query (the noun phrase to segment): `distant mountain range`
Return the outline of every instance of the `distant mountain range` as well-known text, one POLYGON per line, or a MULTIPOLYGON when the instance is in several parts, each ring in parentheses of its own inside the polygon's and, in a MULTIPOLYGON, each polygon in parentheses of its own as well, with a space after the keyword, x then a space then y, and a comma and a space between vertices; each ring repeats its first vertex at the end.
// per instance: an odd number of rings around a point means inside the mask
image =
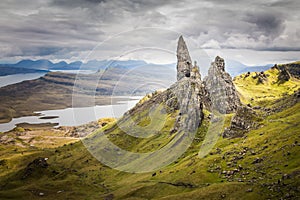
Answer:
MULTIPOLYGON (((92 70, 94 71, 103 70, 109 67, 123 68, 128 69, 137 67, 142 66, 144 67, 149 65, 149 67, 154 66, 152 65, 170 67, 171 70, 175 70, 176 64, 174 63, 161 65, 157 64, 148 63, 142 60, 128 60, 124 61, 114 60, 100 60, 102 61, 95 60, 91 60, 85 63, 78 61, 73 62, 69 63, 63 61, 56 63, 50 61, 45 59, 39 60, 22 60, 17 63, 13 64, 0 64, 0 76, 12 74, 23 73, 32 73, 36 70, 50 71, 61 70, 92 70)), ((240 62, 233 60, 227 60, 226 65, 226 69, 230 74, 233 77, 240 74, 247 72, 262 71, 266 70, 273 66, 273 64, 270 64, 262 66, 248 66, 240 62)))
POLYGON ((242 63, 235 60, 233 60, 227 59, 225 65, 226 71, 233 77, 234 77, 241 74, 248 72, 258 72, 267 70, 273 66, 274 66, 274 64, 270 64, 259 66, 248 66, 242 63))
POLYGON ((54 63, 48 60, 43 59, 41 60, 22 60, 17 63, 13 64, 0 64, 0 67, 11 67, 31 69, 48 70, 75 70, 84 69, 95 70, 104 69, 108 67, 117 67, 115 66, 124 67, 134 67, 144 65, 148 64, 145 61, 139 60, 115 61, 117 60, 100 60, 102 61, 95 60, 91 60, 86 63, 80 62, 82 61, 77 61, 69 63, 63 61, 56 63, 54 63))
MULTIPOLYGON (((141 60, 129 60, 125 61, 107 60, 97 61, 99 60, 91 60, 86 63, 79 61, 68 63, 64 61, 58 62, 59 63, 54 63, 48 60, 43 59, 41 60, 22 60, 17 63, 13 64, 0 64, 0 76, 3 76, 13 74, 43 72, 59 70, 89 70, 96 71, 103 70, 109 67, 126 68, 133 68, 139 66, 153 65, 141 60)), ((164 65, 167 66, 169 65, 164 65)))

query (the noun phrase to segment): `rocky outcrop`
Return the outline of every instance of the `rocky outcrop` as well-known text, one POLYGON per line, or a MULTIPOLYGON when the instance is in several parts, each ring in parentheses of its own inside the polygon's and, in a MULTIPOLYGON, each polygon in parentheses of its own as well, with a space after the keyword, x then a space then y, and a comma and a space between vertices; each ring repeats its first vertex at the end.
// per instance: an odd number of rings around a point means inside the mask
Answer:
POLYGON ((165 104, 167 113, 173 113, 176 111, 180 111, 176 119, 173 129, 171 130, 171 134, 185 130, 192 132, 198 128, 204 116, 203 111, 204 107, 211 111, 215 109, 216 110, 223 114, 235 112, 241 104, 238 95, 234 86, 230 75, 225 70, 225 66, 224 59, 217 56, 214 63, 212 63, 207 76, 205 82, 201 80, 201 76, 196 61, 192 66, 192 61, 185 43, 181 35, 178 41, 177 56, 178 61, 177 64, 177 82, 172 85, 169 89, 151 96, 151 97, 148 101, 138 105, 126 113, 124 117, 121 121, 126 121, 129 116, 144 110, 150 110, 151 106, 158 104, 165 104))
POLYGON ((241 103, 234 85, 231 76, 226 72, 225 71, 225 64, 224 59, 218 56, 217 55, 214 62, 212 62, 208 72, 208 76, 204 77, 204 82, 211 101, 211 109, 219 111, 221 113, 231 113, 236 111, 237 109, 241 104, 241 103))
MULTIPOLYGON (((201 80, 201 76, 196 61, 192 66, 192 61, 185 43, 181 35, 178 42, 177 55, 178 62, 177 65, 177 81, 171 87, 164 91, 153 93, 149 99, 138 104, 132 109, 128 111, 120 121, 120 124, 129 120, 130 116, 134 116, 146 110, 150 110, 155 105, 164 105, 165 112, 169 114, 178 113, 173 127, 170 132, 172 134, 185 132, 190 133, 195 132, 200 125, 204 116, 203 111, 203 107, 211 111, 216 110, 223 114, 235 112, 241 104, 238 95, 234 86, 230 75, 225 70, 225 66, 224 59, 217 56, 214 62, 212 63, 207 76, 205 82, 201 80)), ((244 129, 246 125, 248 128, 248 122, 243 123, 241 117, 237 115, 232 124, 234 128, 244 129)))
POLYGON ((201 76, 196 62, 192 66, 192 62, 186 45, 184 41, 182 35, 178 41, 177 56, 178 60, 177 67, 177 77, 178 81, 174 83, 171 87, 161 93, 157 93, 150 98, 147 102, 143 102, 143 104, 138 105, 134 108, 126 113, 124 118, 121 120, 126 121, 128 116, 132 115, 135 113, 145 110, 149 110, 152 105, 159 104, 164 104, 166 108, 167 113, 174 113, 175 111, 179 111, 174 125, 171 133, 186 131, 191 132, 195 131, 200 125, 204 115, 202 111, 203 107, 204 98, 207 96, 204 84, 201 80, 201 76))
POLYGON ((285 73, 286 72, 291 76, 289 77, 293 77, 299 79, 300 79, 300 63, 299 61, 297 62, 287 64, 275 65, 274 67, 276 66, 280 71, 285 73))
POLYGON ((255 72, 255 75, 251 78, 256 79, 257 79, 257 84, 262 84, 268 80, 267 76, 263 71, 261 72, 255 72))
POLYGON ((87 138, 83 141, 90 147, 90 152, 107 165, 116 169, 131 172, 148 172, 162 167, 177 160, 179 156, 183 154, 193 141, 204 116, 203 109, 203 97, 205 93, 205 89, 201 79, 199 71, 196 66, 192 67, 189 62, 181 62, 186 58, 190 58, 185 44, 182 37, 179 40, 178 62, 180 67, 178 73, 179 80, 169 88, 163 91, 154 93, 148 98, 146 97, 132 109, 125 113, 121 119, 111 126, 107 128, 100 133, 87 138), (152 151, 145 153, 137 153, 122 149, 110 142, 108 138, 102 136, 110 133, 115 130, 119 130, 136 138, 149 138, 159 134, 165 133, 169 134, 170 142, 156 151, 152 151), (99 136, 102 139, 97 139, 99 136))
MULTIPOLYGON (((195 131, 201 123, 204 115, 202 111, 203 107, 203 97, 205 93, 204 85, 202 83, 200 79, 188 78, 183 78, 171 87, 168 91, 170 93, 171 99, 178 101, 179 110, 179 114, 177 118, 173 130, 170 132, 176 132, 182 130, 195 131)), ((170 101, 166 102, 170 104, 170 101)))
POLYGON ((178 81, 183 78, 186 77, 190 77, 191 75, 192 65, 192 61, 189 54, 186 44, 182 36, 181 35, 178 41, 177 52, 177 79, 178 81))
POLYGON ((278 65, 276 64, 271 68, 279 70, 278 79, 279 83, 281 83, 285 82, 289 80, 293 77, 294 78, 300 79, 300 62, 294 62, 296 63, 282 64, 278 65))
POLYGON ((41 157, 37 158, 30 163, 29 163, 25 169, 24 173, 22 177, 22 179, 25 179, 35 173, 39 175, 40 175, 44 174, 40 172, 44 171, 44 169, 48 168, 49 164, 47 163, 47 159, 49 158, 44 158, 41 157))
POLYGON ((171 87, 169 91, 173 94, 172 96, 177 100, 179 107, 179 115, 176 120, 173 130, 171 132, 182 131, 179 129, 186 130, 191 132, 196 130, 200 124, 202 120, 204 115, 202 111, 203 109, 203 104, 206 93, 205 87, 201 80, 201 76, 196 62, 192 66, 192 62, 186 45, 181 35, 178 42, 177 55, 177 82, 173 85, 171 87))
POLYGON ((223 133, 223 137, 227 138, 231 138, 242 137, 247 132, 251 129, 257 127, 259 123, 257 123, 261 120, 256 114, 250 107, 243 106, 239 106, 236 112, 231 121, 231 123, 230 127, 226 128, 223 133))
POLYGON ((195 79, 200 80, 201 80, 201 75, 199 71, 199 66, 198 66, 196 61, 194 61, 194 65, 191 70, 190 75, 191 73, 191 78, 197 80, 195 79))
POLYGON ((288 70, 292 77, 293 76, 295 78, 300 79, 300 62, 295 63, 287 64, 285 66, 287 70, 288 70))
POLYGON ((291 75, 288 70, 286 66, 284 65, 279 66, 275 64, 272 68, 273 69, 277 69, 279 72, 278 77, 278 81, 279 83, 283 83, 291 79, 291 75))

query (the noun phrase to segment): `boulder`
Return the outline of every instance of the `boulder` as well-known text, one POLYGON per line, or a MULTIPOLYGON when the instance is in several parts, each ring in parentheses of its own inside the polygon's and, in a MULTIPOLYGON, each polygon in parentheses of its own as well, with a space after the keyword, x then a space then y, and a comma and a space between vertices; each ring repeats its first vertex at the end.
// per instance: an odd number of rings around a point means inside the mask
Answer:
POLYGON ((252 108, 244 106, 239 106, 236 112, 231 121, 231 125, 227 128, 224 130, 223 135, 224 138, 233 138, 245 136, 243 135, 252 128, 256 128, 257 127, 259 123, 258 122, 262 119, 260 119, 252 108))

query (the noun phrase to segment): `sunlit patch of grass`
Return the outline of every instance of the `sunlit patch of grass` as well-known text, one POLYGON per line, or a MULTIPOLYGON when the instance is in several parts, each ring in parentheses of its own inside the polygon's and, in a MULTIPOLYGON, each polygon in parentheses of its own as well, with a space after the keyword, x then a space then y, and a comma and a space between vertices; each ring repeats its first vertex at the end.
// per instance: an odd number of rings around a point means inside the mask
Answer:
POLYGON ((285 96, 292 94, 300 88, 300 80, 293 78, 290 80, 283 83, 279 83, 278 76, 279 72, 278 69, 270 69, 264 72, 267 76, 267 81, 261 84, 257 84, 257 78, 255 79, 252 77, 255 76, 255 72, 253 72, 248 76, 245 74, 235 77, 234 83, 236 87, 238 92, 240 93, 242 102, 246 104, 250 104, 256 106, 256 105, 263 106, 271 106, 274 101, 279 99, 285 96))

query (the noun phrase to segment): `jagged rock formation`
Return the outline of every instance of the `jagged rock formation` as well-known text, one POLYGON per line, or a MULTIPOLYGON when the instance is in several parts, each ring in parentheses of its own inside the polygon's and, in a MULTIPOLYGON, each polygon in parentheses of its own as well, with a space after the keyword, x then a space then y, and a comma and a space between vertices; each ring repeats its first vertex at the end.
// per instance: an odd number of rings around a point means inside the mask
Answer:
POLYGON ((255 79, 257 79, 257 84, 262 84, 268 80, 267 76, 263 71, 259 73, 257 72, 254 73, 256 74, 252 77, 255 79))
POLYGON ((22 177, 22 179, 25 179, 30 176, 34 173, 36 173, 41 174, 42 170, 46 168, 48 168, 49 164, 47 162, 47 158, 43 158, 39 157, 40 158, 37 158, 30 163, 29 163, 25 169, 24 173, 22 177))
POLYGON ((284 65, 279 66, 276 64, 272 67, 272 69, 276 69, 279 70, 278 79, 279 82, 282 83, 287 81, 291 79, 291 75, 288 70, 286 66, 284 65))
POLYGON ((89 146, 90 152, 107 165, 111 167, 129 172, 146 172, 158 169, 167 164, 175 161, 180 154, 181 156, 193 141, 204 116, 203 109, 203 98, 205 95, 205 89, 200 78, 200 74, 196 66, 193 70, 189 62, 182 62, 182 58, 190 58, 188 51, 181 36, 178 43, 180 47, 177 55, 180 68, 185 70, 178 70, 178 77, 181 78, 165 91, 155 93, 151 98, 146 99, 124 114, 124 116, 114 125, 100 133, 84 140, 85 144, 89 146), (136 138, 149 138, 166 130, 172 140, 160 149, 155 151, 139 154, 122 149, 110 142, 107 138, 101 136, 117 129, 118 129, 136 138), (101 148, 93 148, 96 146, 101 146, 101 148), (104 156, 109 152, 109 157, 104 156), (164 125, 169 122, 168 126, 164 125), (147 119, 147 123, 143 120, 147 119), (162 163, 162 157, 164 158, 162 163))
POLYGON ((244 106, 239 106, 237 109, 236 113, 232 118, 230 127, 226 128, 223 133, 223 137, 228 138, 233 138, 245 136, 243 135, 252 128, 256 128, 254 127, 258 126, 258 121, 260 121, 260 119, 252 109, 248 107, 244 106))
POLYGON ((217 55, 214 62, 212 62, 208 72, 208 77, 207 75, 204 79, 205 85, 211 101, 211 109, 219 111, 221 113, 230 113, 235 112, 241 103, 234 85, 231 76, 226 72, 225 71, 225 64, 224 59, 218 56, 217 55))
POLYGON ((177 99, 179 107, 179 115, 176 120, 173 130, 170 132, 175 132, 180 131, 180 126, 182 130, 195 131, 200 124, 204 116, 202 111, 203 107, 203 99, 205 92, 204 86, 200 79, 196 79, 191 77, 192 78, 185 78, 179 81, 170 88, 169 92, 171 92, 172 99, 176 100, 177 99))
POLYGON ((126 113, 122 121, 126 121, 128 117, 127 116, 133 115, 138 112, 148 109, 155 104, 166 104, 168 113, 173 113, 177 110, 179 110, 179 114, 177 118, 171 133, 179 132, 183 130, 193 131, 197 129, 203 118, 203 107, 211 111, 215 109, 224 114, 235 112, 241 104, 230 75, 225 70, 225 66, 224 59, 217 56, 211 66, 207 77, 205 77, 205 82, 201 82, 201 76, 196 62, 192 66, 192 61, 185 43, 182 36, 178 39, 177 57, 178 61, 177 66, 177 82, 173 84, 170 88, 162 92, 152 96, 148 101, 138 105, 134 108, 126 113))
POLYGON ((191 70, 191 78, 201 80, 201 75, 199 71, 199 68, 196 61, 194 61, 194 65, 191 70))
MULTIPOLYGON (((178 60, 177 67, 177 82, 173 84, 170 88, 162 92, 153 94, 150 99, 139 104, 132 109, 128 111, 120 121, 120 124, 127 121, 130 117, 146 110, 150 110, 153 105, 165 105, 165 111, 169 114, 175 113, 176 111, 180 111, 170 132, 171 134, 183 132, 191 133, 196 131, 200 125, 204 116, 203 111, 203 107, 211 111, 216 110, 223 114, 235 112, 241 104, 240 100, 234 86, 230 75, 225 70, 225 66, 224 59, 217 56, 215 60, 211 65, 208 75, 205 79, 205 83, 201 81, 201 76, 196 61, 193 65, 186 45, 181 35, 178 42, 177 55, 178 60)), ((249 125, 250 121, 244 120, 242 115, 236 115, 233 120, 232 127, 229 131, 236 129, 247 129, 253 126, 249 125)), ((245 113, 242 107, 240 108, 239 113, 245 113)), ((224 137, 229 137, 230 133, 226 133, 224 137)))
POLYGON ((180 107, 179 108, 180 112, 173 129, 172 132, 180 131, 180 126, 182 130, 195 131, 200 124, 202 120, 204 115, 202 111, 204 99, 206 95, 205 87, 201 80, 201 76, 196 61, 192 67, 192 62, 186 45, 181 35, 178 42, 177 55, 177 81, 169 90, 174 94, 172 99, 176 98, 180 107))
POLYGON ((300 62, 295 62, 293 63, 286 64, 282 64, 278 65, 276 64, 271 68, 279 70, 278 80, 280 84, 281 83, 285 82, 289 80, 293 77, 293 78, 300 79, 300 62))
POLYGON ((287 69, 285 68, 287 67, 282 67, 280 70, 280 72, 278 76, 278 80, 282 82, 284 82, 290 80, 291 76, 287 69))
POLYGON ((178 41, 177 56, 178 60, 177 67, 177 77, 178 81, 175 83, 168 89, 164 91, 153 96, 149 101, 137 106, 131 110, 126 113, 124 119, 125 121, 128 114, 128 116, 145 109, 149 109, 153 104, 165 104, 167 107, 167 112, 172 113, 177 110, 179 110, 179 114, 176 119, 174 126, 170 133, 185 131, 194 132, 200 125, 204 115, 202 111, 203 107, 203 103, 207 96, 204 84, 201 80, 201 76, 196 61, 193 67, 192 62, 186 45, 184 41, 182 35, 178 41))
POLYGON ((297 63, 287 64, 284 65, 291 75, 295 78, 300 79, 300 62, 297 63))
POLYGON ((183 78, 186 77, 190 77, 192 68, 192 62, 185 42, 182 37, 181 35, 178 41, 177 52, 177 79, 178 81, 183 78))

